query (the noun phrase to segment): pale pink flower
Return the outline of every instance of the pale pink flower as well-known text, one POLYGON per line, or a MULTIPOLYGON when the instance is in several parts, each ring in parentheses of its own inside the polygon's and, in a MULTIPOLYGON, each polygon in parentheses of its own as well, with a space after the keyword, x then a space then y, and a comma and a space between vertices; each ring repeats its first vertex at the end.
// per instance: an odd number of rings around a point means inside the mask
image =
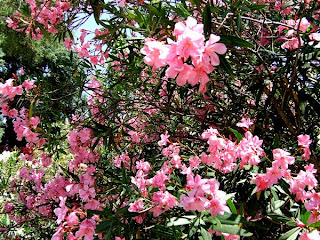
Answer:
POLYGON ((158 145, 161 146, 166 146, 167 144, 168 142, 169 144, 169 140, 168 140, 170 136, 166 130, 165 134, 162 134, 160 135, 161 139, 162 140, 158 141, 158 145))
POLYGON ((311 25, 308 20, 304 17, 300 20, 297 20, 296 23, 295 27, 297 30, 299 25, 299 30, 303 32, 306 32, 307 28, 311 25), (300 26, 299 24, 300 21, 300 26))
POLYGON ((243 117, 240 122, 236 124, 236 126, 241 127, 243 127, 249 129, 252 124, 253 126, 253 123, 250 118, 245 118, 243 117))
POLYGON ((57 230, 53 236, 52 236, 51 240, 63 240, 64 230, 65 229, 61 226, 59 226, 57 230))
POLYGON ((60 196, 59 198, 60 200, 60 205, 59 203, 60 208, 58 208, 54 209, 54 212, 57 217, 57 223, 59 224, 65 219, 66 215, 67 211, 68 213, 68 208, 65 206, 66 198, 65 196, 64 198, 60 196))
POLYGON ((318 240, 320 239, 320 235, 318 231, 316 230, 311 231, 313 232, 306 232, 302 233, 301 237, 300 235, 300 240, 318 240))
POLYGON ((144 58, 144 62, 148 65, 152 66, 154 71, 159 68, 166 65, 166 59, 168 54, 169 48, 169 46, 162 43, 153 39, 147 39, 144 46, 141 50, 140 52, 145 55, 146 55, 144 58))
POLYGON ((220 39, 220 37, 213 34, 211 34, 209 39, 206 43, 205 48, 205 52, 210 58, 211 64, 214 66, 218 66, 220 63, 219 57, 217 54, 217 53, 223 55, 221 54, 225 54, 227 50, 226 46, 222 43, 217 43, 220 39))

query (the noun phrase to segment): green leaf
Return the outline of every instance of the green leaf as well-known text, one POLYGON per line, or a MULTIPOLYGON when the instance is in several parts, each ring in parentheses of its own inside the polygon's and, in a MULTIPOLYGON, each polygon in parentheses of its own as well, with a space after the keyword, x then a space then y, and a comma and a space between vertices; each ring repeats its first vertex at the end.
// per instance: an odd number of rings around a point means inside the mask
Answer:
POLYGON ((213 225, 217 225, 219 227, 223 226, 221 224, 221 223, 218 218, 210 216, 208 217, 206 217, 202 219, 206 222, 212 223, 213 225))
POLYGON ((237 214, 237 211, 235 206, 231 199, 229 199, 228 198, 227 203, 230 209, 233 214, 237 214))
POLYGON ((280 135, 276 134, 275 135, 272 147, 274 149, 279 148, 280 145, 279 136, 280 135))
POLYGON ((230 131, 233 132, 236 137, 239 143, 241 141, 243 137, 242 136, 237 130, 230 128, 230 131))
POLYGON ((261 5, 257 4, 253 4, 253 5, 246 6, 251 10, 260 10, 267 7, 269 5, 267 4, 259 4, 261 5))
POLYGON ((207 37, 208 36, 209 36, 211 32, 211 26, 212 28, 211 23, 212 25, 210 5, 211 4, 207 3, 206 6, 203 11, 203 19, 204 27, 204 31, 207 37))
POLYGON ((225 57, 221 55, 219 55, 220 63, 220 65, 222 68, 223 69, 231 76, 234 76, 233 72, 229 63, 225 57))
POLYGON ((241 32, 241 25, 242 19, 240 14, 238 12, 237 21, 236 19, 237 27, 237 31, 240 32, 241 32))
POLYGON ((190 14, 186 8, 183 8, 185 7, 181 4, 178 4, 177 9, 179 9, 183 16, 186 17, 190 16, 190 14))
POLYGON ((305 207, 302 207, 301 220, 304 224, 307 224, 308 222, 308 220, 311 214, 311 212, 306 210, 305 207))
POLYGON ((223 226, 219 227, 215 225, 213 225, 209 228, 211 229, 218 232, 228 233, 231 234, 243 236, 252 236, 253 234, 244 229, 242 229, 235 225, 231 225, 223 224, 221 225, 223 226))
POLYGON ((290 218, 283 215, 275 214, 268 214, 268 217, 272 218, 274 221, 285 224, 289 226, 296 227, 296 222, 294 221, 290 218))
POLYGON ((209 232, 205 229, 202 227, 201 226, 200 232, 204 240, 211 240, 212 239, 209 232))
POLYGON ((157 10, 159 9, 157 9, 151 5, 147 6, 149 7, 150 12, 159 17, 161 16, 160 12, 157 10))
POLYGON ((282 235, 281 236, 278 240, 293 240, 297 238, 295 237, 297 237, 299 233, 302 229, 298 227, 297 227, 295 228, 294 228, 290 230, 282 235))
POLYGON ((282 10, 286 9, 288 7, 295 5, 294 1, 290 1, 285 4, 284 5, 281 9, 282 10))
POLYGON ((254 48, 254 45, 251 43, 247 41, 242 39, 235 36, 225 35, 221 35, 220 38, 220 42, 224 43, 231 46, 237 46, 247 48, 254 48))
POLYGON ((195 217, 196 219, 196 216, 191 215, 191 216, 175 217, 171 218, 168 223, 167 226, 177 226, 190 224, 195 217))

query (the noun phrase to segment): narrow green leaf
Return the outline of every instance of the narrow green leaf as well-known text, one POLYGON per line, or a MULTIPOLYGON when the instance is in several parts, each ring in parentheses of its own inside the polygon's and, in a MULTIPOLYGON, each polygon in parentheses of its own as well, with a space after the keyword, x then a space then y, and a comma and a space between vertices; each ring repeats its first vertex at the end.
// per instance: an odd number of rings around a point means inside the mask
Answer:
POLYGON ((234 133, 239 143, 241 141, 243 137, 242 136, 237 130, 230 128, 230 131, 234 133))
POLYGON ((297 227, 295 228, 294 228, 290 230, 282 235, 281 236, 278 240, 293 240, 297 238, 295 237, 297 237, 299 233, 302 229, 298 227, 297 227))
POLYGON ((220 38, 220 42, 224 43, 231 46, 237 46, 247 48, 254 48, 254 45, 251 43, 247 41, 242 39, 235 36, 225 35, 221 35, 220 38))
POLYGON ((233 214, 237 214, 237 211, 235 206, 231 199, 229 199, 228 198, 227 203, 230 209, 233 214))
POLYGON ((184 16, 185 17, 191 16, 190 15, 190 14, 186 8, 183 8, 185 7, 181 4, 177 4, 179 5, 177 6, 180 11, 184 16))
POLYGON ((185 216, 181 217, 174 217, 170 219, 169 220, 169 221, 167 225, 168 226, 177 226, 190 224, 195 217, 196 219, 196 216, 185 216))
POLYGON ((240 229, 238 226, 234 225, 221 224, 223 225, 221 227, 215 226, 217 225, 213 225, 209 228, 211 229, 218 232, 228 233, 231 234, 243 236, 252 236, 253 234, 244 229, 240 229))
POLYGON ((160 12, 157 10, 159 9, 157 9, 151 5, 147 6, 149 7, 150 12, 159 17, 161 16, 160 12))
POLYGON ((305 224, 309 223, 308 222, 309 216, 310 218, 311 212, 309 211, 307 211, 303 206, 301 216, 301 221, 305 224))
POLYGON ((211 240, 212 239, 209 232, 205 229, 202 227, 201 226, 200 232, 204 240, 211 240))
POLYGON ((225 57, 221 55, 219 55, 220 63, 220 65, 222 68, 223 69, 231 76, 234 76, 233 72, 229 63, 225 57))
POLYGON ((241 16, 238 12, 237 21, 236 19, 237 27, 237 31, 240 32, 241 32, 241 28, 242 24, 241 26, 242 20, 241 16))
POLYGON ((259 4, 261 5, 257 4, 253 4, 253 5, 246 6, 251 10, 260 10, 267 7, 269 5, 267 4, 259 4))
POLYGON ((282 10, 286 9, 288 7, 295 5, 294 1, 290 1, 286 3, 286 5, 285 3, 281 9, 282 10))

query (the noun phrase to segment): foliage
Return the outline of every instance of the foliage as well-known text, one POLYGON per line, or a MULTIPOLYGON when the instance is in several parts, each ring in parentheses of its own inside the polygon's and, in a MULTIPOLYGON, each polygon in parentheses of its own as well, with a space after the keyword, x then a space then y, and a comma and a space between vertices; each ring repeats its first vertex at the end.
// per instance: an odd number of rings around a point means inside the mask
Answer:
POLYGON ((319 1, 313 1, 174 1, 35 1, 31 0, 18 7, 19 13, 14 13, 7 21, 12 39, 4 36, 0 43, 7 66, 15 64, 14 71, 21 67, 26 68, 27 74, 20 73, 0 85, 2 114, 11 119, 18 140, 26 140, 26 147, 18 150, 10 159, 17 162, 16 175, 11 173, 10 166, 1 168, 6 179, 1 180, 2 191, 7 192, 2 203, 2 221, 6 227, 1 230, 5 236, 20 239, 210 239, 215 237, 220 239, 319 239, 319 195, 318 190, 320 114, 319 83, 319 1), (76 26, 80 26, 91 14, 99 28, 83 30, 79 39, 73 39, 71 31, 76 26), (32 47, 23 54, 9 46, 9 41, 16 41, 18 35, 32 47), (63 41, 68 53, 51 37, 63 41), (22 57, 11 60, 15 53, 22 57))

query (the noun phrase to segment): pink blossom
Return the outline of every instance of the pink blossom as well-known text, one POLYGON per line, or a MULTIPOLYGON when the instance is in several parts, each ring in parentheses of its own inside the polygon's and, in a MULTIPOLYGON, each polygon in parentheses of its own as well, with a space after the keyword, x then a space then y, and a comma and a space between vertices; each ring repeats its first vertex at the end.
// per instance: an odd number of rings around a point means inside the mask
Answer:
POLYGON ((253 126, 253 123, 250 118, 245 118, 243 117, 240 122, 236 124, 236 126, 241 127, 243 127, 249 129, 252 124, 253 126))
POLYGON ((89 196, 90 197, 94 198, 96 194, 95 191, 95 189, 93 188, 89 188, 89 186, 88 185, 84 185, 83 188, 80 188, 79 191, 80 198, 84 199, 83 200, 87 201, 89 200, 89 196))
POLYGON ((131 203, 129 208, 128 211, 131 212, 140 212, 143 208, 144 206, 143 199, 139 199, 133 203, 131 203))
POLYGON ((72 48, 73 43, 73 39, 69 38, 65 38, 64 43, 64 47, 65 45, 66 49, 71 50, 72 48))
POLYGON ((296 21, 295 29, 296 28, 297 30, 299 25, 299 30, 303 31, 301 32, 306 32, 307 28, 311 25, 308 20, 304 17, 301 19, 296 21), (299 24, 300 22, 300 26, 299 24))
POLYGON ((312 140, 310 140, 310 136, 308 135, 299 135, 298 138, 298 145, 301 146, 305 147, 309 147, 309 146, 312 142, 312 140))
POLYGON ((92 240, 94 237, 95 232, 96 224, 95 220, 91 219, 85 219, 85 220, 81 222, 79 230, 77 231, 75 236, 78 238, 84 236, 84 240, 92 240))
POLYGON ((52 237, 51 240, 63 240, 63 238, 64 232, 65 232, 63 227, 61 226, 60 226, 52 237))
POLYGON ((300 240, 316 240, 320 239, 320 235, 318 231, 316 230, 311 231, 313 232, 306 232, 302 233, 301 237, 300 235, 300 240))
POLYGON ((68 225, 71 226, 75 226, 79 224, 79 219, 76 214, 77 213, 74 212, 70 213, 66 219, 68 225))
POLYGON ((218 66, 220 63, 219 56, 216 54, 225 54, 227 50, 226 46, 222 43, 217 43, 220 39, 220 37, 213 34, 211 34, 209 39, 206 43, 205 48, 205 52, 210 58, 211 64, 214 66, 218 66))
POLYGON ((151 66, 153 66, 153 71, 154 71, 159 68, 166 65, 166 58, 168 53, 169 47, 170 46, 164 45, 164 44, 153 39, 147 39, 145 42, 145 46, 141 49, 141 53, 145 55, 144 60, 145 63, 151 66))
POLYGON ((168 139, 170 136, 166 130, 165 134, 162 134, 160 135, 161 139, 162 140, 158 141, 158 145, 161 146, 166 146, 169 141, 168 139))
POLYGON ((59 198, 60 200, 60 205, 59 203, 60 208, 56 208, 54 211, 54 212, 57 217, 57 223, 60 224, 65 218, 67 211, 68 213, 68 209, 65 205, 66 197, 64 197, 64 198, 60 196, 59 198))

